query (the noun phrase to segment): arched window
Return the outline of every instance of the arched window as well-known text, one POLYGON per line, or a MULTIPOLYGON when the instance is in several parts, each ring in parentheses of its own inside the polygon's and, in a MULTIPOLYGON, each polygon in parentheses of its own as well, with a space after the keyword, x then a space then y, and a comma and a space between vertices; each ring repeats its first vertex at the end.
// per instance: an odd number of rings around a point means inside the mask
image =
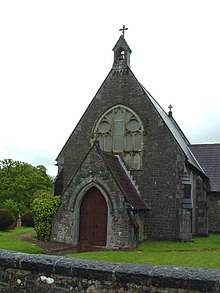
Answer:
POLYGON ((93 138, 94 140, 99 141, 100 148, 104 151, 107 152, 120 155, 123 160, 128 168, 128 169, 135 170, 141 169, 142 161, 142 155, 143 133, 143 127, 142 123, 140 119, 134 111, 125 106, 121 105, 117 105, 105 112, 100 118, 96 124, 94 129, 93 138))

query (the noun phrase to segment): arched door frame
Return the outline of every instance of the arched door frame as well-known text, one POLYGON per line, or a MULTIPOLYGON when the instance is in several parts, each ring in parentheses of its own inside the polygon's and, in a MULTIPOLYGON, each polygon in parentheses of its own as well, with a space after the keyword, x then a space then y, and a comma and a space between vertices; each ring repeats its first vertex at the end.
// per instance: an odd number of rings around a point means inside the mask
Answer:
POLYGON ((80 218, 80 209, 82 201, 84 197, 91 188, 94 187, 98 189, 100 191, 106 202, 107 206, 108 213, 107 214, 107 232, 106 243, 106 247, 111 247, 112 239, 112 217, 113 211, 112 204, 107 194, 103 188, 102 188, 97 184, 93 182, 87 185, 79 192, 74 205, 73 214, 73 245, 77 245, 79 241, 79 230, 80 222, 79 224, 80 218))

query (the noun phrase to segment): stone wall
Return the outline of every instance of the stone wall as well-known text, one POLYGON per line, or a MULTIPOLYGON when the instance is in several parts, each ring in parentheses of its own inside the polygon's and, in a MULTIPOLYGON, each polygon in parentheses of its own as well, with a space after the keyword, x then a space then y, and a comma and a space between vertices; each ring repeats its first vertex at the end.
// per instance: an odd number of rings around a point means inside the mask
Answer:
POLYGON ((121 293, 125 292, 130 293, 196 293, 205 292, 220 293, 220 271, 216 270, 185 268, 162 266, 156 266, 129 264, 109 263, 67 258, 59 256, 37 255, 32 255, 0 250, 0 293, 30 293, 42 293, 46 292, 55 293, 75 292, 110 293, 116 292, 121 293))
POLYGON ((208 226, 209 232, 220 232, 220 193, 214 192, 209 192, 207 196, 208 215, 208 226))
MULTIPOLYGON (((93 129, 102 114, 115 105, 125 105, 137 114, 144 126, 143 149, 143 162, 142 170, 133 170, 131 173, 139 189, 140 194, 151 209, 145 218, 144 238, 179 239, 179 222, 178 211, 181 206, 181 188, 179 174, 184 168, 185 157, 182 151, 165 124, 160 117, 133 74, 129 70, 129 74, 116 75, 111 72, 100 88, 94 99, 91 102, 77 126, 67 141, 58 158, 59 170, 63 165, 63 187, 69 189, 69 181, 72 176, 79 168, 91 146, 93 129)), ((107 182, 110 186, 111 182, 107 178, 107 182)), ((77 185, 73 187, 76 189, 77 185)))

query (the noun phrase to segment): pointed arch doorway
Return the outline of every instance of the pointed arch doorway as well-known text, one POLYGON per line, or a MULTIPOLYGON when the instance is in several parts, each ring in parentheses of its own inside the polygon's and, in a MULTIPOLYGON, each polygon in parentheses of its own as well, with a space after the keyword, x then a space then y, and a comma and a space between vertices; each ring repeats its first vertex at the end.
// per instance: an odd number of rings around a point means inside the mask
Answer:
POLYGON ((79 235, 79 243, 84 244, 100 246, 106 246, 107 230, 107 223, 108 211, 106 201, 100 191, 97 188, 93 187, 85 194, 80 207, 80 212, 79 235))

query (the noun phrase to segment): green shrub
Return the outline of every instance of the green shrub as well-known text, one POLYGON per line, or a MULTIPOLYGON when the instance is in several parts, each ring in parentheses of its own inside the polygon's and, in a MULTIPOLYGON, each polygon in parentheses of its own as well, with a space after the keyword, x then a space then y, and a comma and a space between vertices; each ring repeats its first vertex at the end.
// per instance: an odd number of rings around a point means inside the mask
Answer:
POLYGON ((58 196, 54 196, 48 193, 45 193, 41 195, 41 196, 34 199, 32 205, 31 203, 31 208, 33 212, 33 216, 34 220, 36 235, 38 240, 44 241, 48 241, 50 238, 51 231, 52 227, 52 221, 53 217, 57 211, 60 203, 60 197, 58 196))
POLYGON ((34 227, 33 213, 30 211, 28 211, 24 213, 21 218, 22 226, 29 227, 34 227))
POLYGON ((1 208, 5 209, 10 213, 13 218, 14 221, 18 219, 19 217, 20 210, 19 205, 17 202, 12 199, 7 199, 1 204, 1 208))
POLYGON ((7 230, 10 225, 14 222, 13 219, 12 215, 5 209, 0 209, 0 230, 7 230))

